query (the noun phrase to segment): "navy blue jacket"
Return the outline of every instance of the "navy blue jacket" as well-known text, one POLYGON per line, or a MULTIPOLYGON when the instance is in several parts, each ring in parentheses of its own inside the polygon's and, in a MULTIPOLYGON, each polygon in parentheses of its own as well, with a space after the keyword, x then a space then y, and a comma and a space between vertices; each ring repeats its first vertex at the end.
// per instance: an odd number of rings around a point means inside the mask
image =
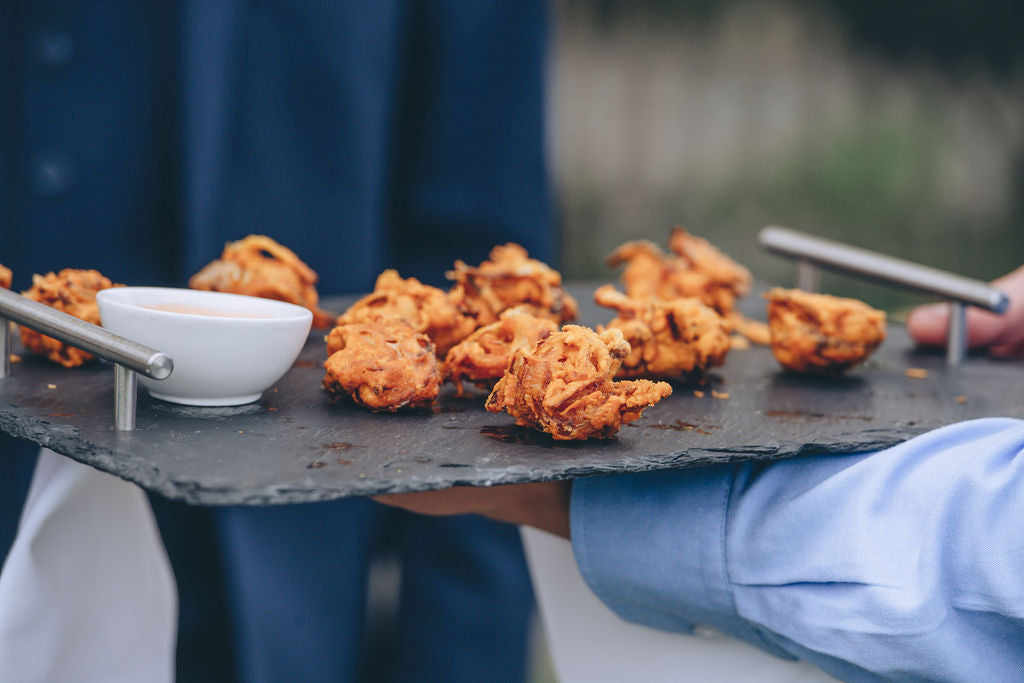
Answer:
POLYGON ((15 269, 15 288, 27 288, 31 273, 70 267, 94 267, 124 284, 179 284, 220 252, 224 242, 252 233, 268 234, 292 248, 321 275, 321 294, 365 290, 385 266, 438 283, 455 258, 478 262, 495 242, 518 240, 539 258, 552 259, 554 243, 543 144, 544 5, 539 3, 396 2, 187 0, 168 8, 158 3, 72 1, 54 4, 14 0, 0 10, 0 261, 15 269))

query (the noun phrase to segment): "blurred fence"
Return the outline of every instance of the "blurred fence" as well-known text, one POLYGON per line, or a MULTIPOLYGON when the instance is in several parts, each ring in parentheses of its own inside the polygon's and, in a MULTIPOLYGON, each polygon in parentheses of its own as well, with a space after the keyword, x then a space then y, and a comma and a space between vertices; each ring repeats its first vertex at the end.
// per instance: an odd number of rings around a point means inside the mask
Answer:
MULTIPOLYGON (((614 277, 603 265, 604 256, 625 239, 647 238, 663 243, 675 223, 709 238, 764 279, 788 285, 792 279, 791 265, 760 252, 755 243, 756 232, 767 223, 786 225, 988 280, 1024 262, 1024 71, 994 72, 981 66, 939 67, 909 57, 896 64, 876 51, 854 46, 836 16, 789 3, 733 0, 717 12, 681 12, 670 2, 619 5, 609 14, 607 2, 563 0, 557 4, 550 93, 551 161, 559 194, 564 250, 562 266, 569 277, 614 277)), ((890 309, 916 301, 911 297, 833 276, 822 283, 833 292, 860 297, 890 309)))

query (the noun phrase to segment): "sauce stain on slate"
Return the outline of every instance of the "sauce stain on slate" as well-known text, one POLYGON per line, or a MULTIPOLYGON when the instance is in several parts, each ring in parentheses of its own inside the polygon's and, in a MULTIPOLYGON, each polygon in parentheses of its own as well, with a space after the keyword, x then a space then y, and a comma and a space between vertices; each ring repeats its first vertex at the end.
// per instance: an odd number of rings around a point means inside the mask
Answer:
POLYGON ((443 403, 437 403, 430 406, 429 411, 432 414, 460 413, 466 410, 465 406, 443 403))
POLYGON ((334 443, 323 444, 321 448, 332 450, 346 451, 354 447, 360 447, 348 442, 332 442, 334 443))
POLYGON ((479 433, 504 443, 508 443, 538 446, 545 448, 590 448, 613 444, 617 441, 615 436, 605 439, 571 440, 555 440, 551 435, 531 428, 514 425, 481 426, 479 433))
POLYGON ((807 412, 784 410, 766 410, 762 414, 767 417, 780 418, 801 418, 824 419, 847 420, 857 420, 870 422, 873 418, 869 416, 857 415, 844 415, 836 414, 832 415, 818 412, 807 412))
POLYGON ((20 398, 19 397, 18 404, 23 407, 42 408, 56 408, 62 405, 59 399, 48 397, 42 398, 30 397, 32 396, 20 398))
POLYGON ((698 425, 685 422, 681 420, 677 420, 673 423, 667 424, 651 424, 646 426, 649 428, 662 430, 685 431, 693 431, 699 434, 708 435, 712 434, 710 430, 719 428, 719 425, 698 425))
POLYGON ((418 412, 424 414, 437 414, 460 413, 469 410, 476 410, 481 406, 482 402, 478 397, 468 396, 449 395, 447 396, 441 396, 435 403, 423 408, 415 409, 410 412, 418 412))
POLYGON ((380 466, 385 469, 399 468, 395 471, 401 472, 401 467, 404 467, 414 465, 421 465, 433 463, 433 459, 429 457, 419 457, 411 459, 389 461, 380 466))

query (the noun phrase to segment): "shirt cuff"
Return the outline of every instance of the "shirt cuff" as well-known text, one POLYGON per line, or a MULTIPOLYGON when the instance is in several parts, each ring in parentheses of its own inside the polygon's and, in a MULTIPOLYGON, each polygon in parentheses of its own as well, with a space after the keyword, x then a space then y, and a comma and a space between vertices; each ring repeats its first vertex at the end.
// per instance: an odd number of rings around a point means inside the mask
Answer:
POLYGON ((573 484, 570 512, 572 543, 579 570, 592 591, 624 620, 660 629, 688 633, 698 624, 707 625, 789 660, 793 657, 764 639, 750 624, 738 617, 728 575, 725 540, 727 512, 737 465, 727 464, 691 469, 578 479, 573 484))

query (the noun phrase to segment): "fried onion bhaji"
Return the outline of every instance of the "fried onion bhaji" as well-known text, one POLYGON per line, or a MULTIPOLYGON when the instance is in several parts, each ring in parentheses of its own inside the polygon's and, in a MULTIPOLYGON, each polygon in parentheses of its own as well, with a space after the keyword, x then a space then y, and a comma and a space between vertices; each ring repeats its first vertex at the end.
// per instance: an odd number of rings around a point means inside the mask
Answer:
POLYGON ((373 292, 359 300, 337 319, 338 324, 386 319, 403 319, 417 331, 426 334, 432 341, 438 355, 442 358, 450 348, 468 336, 478 326, 475 318, 463 314, 441 289, 423 284, 416 278, 403 279, 397 271, 388 269, 379 275, 373 292))
POLYGON ((577 301, 563 289, 561 274, 539 260, 530 258, 523 247, 513 242, 493 247, 489 258, 476 267, 472 267, 460 260, 456 261, 453 269, 445 275, 455 282, 449 294, 452 300, 462 311, 476 319, 479 327, 496 321, 503 310, 520 305, 528 305, 536 316, 549 318, 560 324, 575 320, 578 315, 577 301))
POLYGON ((279 300, 305 307, 313 313, 313 326, 320 328, 331 327, 336 315, 318 308, 319 297, 315 285, 319 276, 292 251, 269 237, 262 235, 250 235, 241 240, 227 243, 220 257, 206 265, 189 280, 189 285, 192 289, 232 293, 279 300))
POLYGON ((497 321, 478 329, 447 352, 444 365, 445 376, 455 384, 459 395, 463 394, 463 381, 467 380, 482 388, 490 389, 494 382, 502 377, 514 351, 519 348, 531 349, 537 342, 558 330, 558 324, 549 319, 535 316, 527 305, 504 310, 497 321))
POLYGON ((884 312, 873 308, 858 300, 808 292, 794 289, 788 290, 776 288, 766 293, 773 354, 783 367, 796 372, 822 374, 838 374, 861 362, 881 344, 886 334, 884 312))
POLYGON ((735 299, 746 295, 749 291, 752 280, 750 271, 733 260, 705 239, 691 234, 681 227, 676 226, 672 231, 669 241, 669 250, 688 263, 691 268, 704 274, 708 280, 704 290, 708 299, 707 303, 723 314, 733 310, 735 299))
POLYGON ((489 412, 507 411, 520 426, 529 426, 550 434, 557 440, 577 440, 612 437, 624 425, 639 418, 643 410, 671 394, 670 384, 642 379, 612 381, 620 365, 630 352, 630 346, 618 329, 605 330, 599 334, 588 328, 575 325, 567 325, 539 342, 533 349, 520 348, 515 351, 507 369, 487 399, 485 406, 489 412))
POLYGON ((333 395, 349 394, 356 403, 375 411, 396 411, 403 408, 427 406, 437 398, 442 380, 440 368, 431 340, 401 319, 384 319, 373 321, 342 324, 333 328, 327 338, 328 357, 325 363, 324 388, 333 395))
POLYGON ((623 284, 629 297, 639 298, 651 296, 666 300, 682 297, 697 297, 723 315, 727 315, 735 307, 735 300, 748 292, 752 278, 750 272, 724 254, 706 240, 691 234, 681 227, 673 229, 669 242, 673 254, 668 254, 655 244, 646 240, 627 242, 616 249, 605 261, 611 268, 626 263, 622 276, 623 284))
POLYGON ((744 316, 737 311, 731 311, 724 319, 727 328, 741 336, 741 338, 758 345, 766 346, 770 344, 770 328, 766 323, 748 318, 744 316))
MULTIPOLYGON (((95 296, 98 291, 117 286, 96 270, 64 269, 56 273, 50 272, 45 275, 33 274, 33 283, 30 289, 23 293, 26 297, 96 325, 102 324, 95 296)), ((79 366, 92 359, 93 355, 26 327, 22 326, 20 330, 22 346, 45 357, 67 368, 79 366)))
POLYGON ((605 285, 594 291, 595 302, 602 306, 615 309, 619 314, 606 327, 620 330, 632 349, 617 372, 618 377, 642 377, 688 381, 702 381, 709 369, 723 364, 731 347, 729 332, 721 316, 696 298, 688 297, 662 301, 653 298, 639 299, 630 298, 610 285, 605 285))

